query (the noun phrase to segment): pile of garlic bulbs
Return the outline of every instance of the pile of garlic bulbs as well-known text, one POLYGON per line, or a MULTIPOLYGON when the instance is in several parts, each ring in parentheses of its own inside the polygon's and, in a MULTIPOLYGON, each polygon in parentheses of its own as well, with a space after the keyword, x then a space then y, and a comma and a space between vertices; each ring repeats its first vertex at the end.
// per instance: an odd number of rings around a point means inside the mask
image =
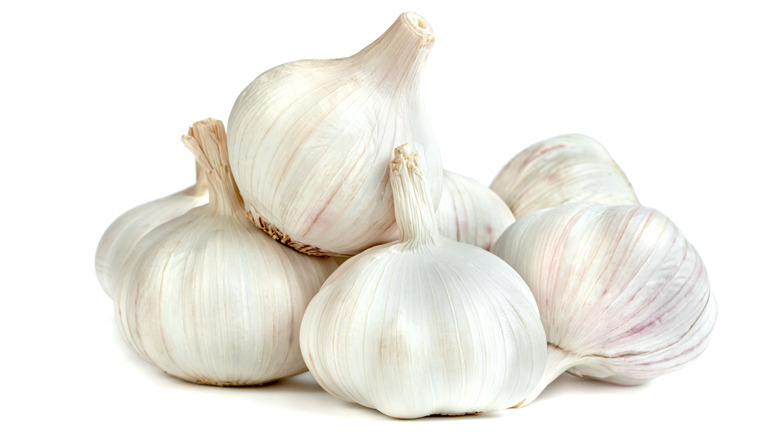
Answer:
POLYGON ((671 220, 656 210, 641 205, 626 175, 597 141, 581 135, 560 136, 532 145, 510 160, 490 186, 442 169, 439 147, 429 125, 420 91, 422 72, 435 38, 431 26, 416 13, 404 13, 375 41, 351 57, 329 60, 303 60, 277 66, 256 77, 237 97, 226 128, 214 118, 196 122, 182 139, 197 163, 197 183, 188 189, 129 210, 109 226, 98 245, 95 264, 100 285, 114 302, 115 317, 123 338, 139 355, 169 374, 191 382, 220 386, 257 385, 309 371, 327 393, 398 418, 472 414, 528 405, 562 372, 620 384, 637 384, 683 367, 701 354, 710 342, 717 312, 702 259, 671 220))

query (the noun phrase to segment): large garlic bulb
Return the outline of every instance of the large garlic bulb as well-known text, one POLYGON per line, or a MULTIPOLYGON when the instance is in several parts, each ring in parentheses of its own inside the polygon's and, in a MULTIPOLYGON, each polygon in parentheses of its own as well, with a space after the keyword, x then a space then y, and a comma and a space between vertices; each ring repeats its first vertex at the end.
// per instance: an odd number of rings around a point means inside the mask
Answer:
POLYGON ((196 174, 196 184, 176 193, 138 206, 124 213, 111 223, 102 236, 97 248, 95 258, 95 267, 99 283, 108 296, 113 298, 115 288, 113 284, 117 275, 123 268, 129 255, 139 240, 156 227, 187 212, 193 208, 205 204, 208 200, 208 194, 206 178, 198 166, 196 174))
POLYGON ((525 403, 530 403, 550 382, 563 372, 624 384, 637 384, 680 368, 699 356, 709 343, 716 317, 716 306, 702 260, 693 247, 670 220, 656 210, 640 206, 607 206, 589 203, 573 203, 528 214, 509 227, 494 245, 493 252, 514 267, 526 281, 537 301, 549 344, 545 376, 525 403))
POLYGON ((399 147, 392 165, 392 184, 396 218, 401 230, 401 241, 377 246, 350 258, 334 272, 307 308, 301 327, 301 348, 309 370, 324 389, 336 397, 376 409, 393 418, 414 418, 436 414, 453 415, 496 410, 513 406, 522 400, 540 379, 545 357, 544 333, 532 295, 522 279, 511 267, 487 251, 440 236, 436 230, 433 206, 416 158, 399 147))
POLYGON ((140 241, 129 258, 114 300, 116 319, 123 337, 140 355, 168 373, 187 381, 217 385, 255 385, 303 372, 306 368, 299 350, 299 328, 304 309, 327 277, 337 267, 331 259, 307 256, 282 245, 257 229, 246 218, 228 166, 225 132, 221 122, 210 119, 195 124, 184 140, 206 173, 210 192, 210 202, 156 228, 140 241))
POLYGON ((439 234, 460 242, 467 243, 489 250, 491 246, 504 230, 514 222, 515 218, 505 202, 495 193, 487 187, 470 178, 445 170, 442 196, 436 214, 439 234))
POLYGON ((400 144, 413 144, 425 173, 434 204, 438 203, 441 191, 442 171, 438 146, 428 122, 420 92, 422 71, 434 40, 432 28, 421 16, 404 12, 385 33, 370 45, 352 57, 329 60, 304 60, 281 65, 265 72, 246 87, 235 102, 228 123, 229 160, 248 213, 258 226, 282 242, 303 252, 318 255, 353 255, 369 247, 398 238, 386 165, 392 158, 394 147, 400 144))
POLYGON ((630 205, 639 203, 631 185, 625 175, 601 144, 589 137, 577 134, 570 134, 552 138, 535 144, 523 150, 505 165, 490 186, 508 205, 517 219, 530 212, 571 202, 594 202, 607 205, 630 205))

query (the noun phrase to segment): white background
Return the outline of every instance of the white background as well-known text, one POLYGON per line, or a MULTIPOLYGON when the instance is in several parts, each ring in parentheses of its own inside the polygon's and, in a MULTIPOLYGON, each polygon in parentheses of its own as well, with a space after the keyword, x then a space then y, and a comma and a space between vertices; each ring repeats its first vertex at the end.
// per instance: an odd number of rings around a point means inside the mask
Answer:
POLYGON ((0 321, 3 414, 0 436, 74 432, 84 436, 206 436, 320 435, 327 434, 469 436, 501 433, 514 436, 696 436, 716 432, 777 435, 778 294, 778 159, 780 116, 780 16, 771 1, 519 2, 511 5, 487 0, 469 3, 416 1, 374 2, 290 2, 290 7, 268 2, 5 2, 0 9, 0 128, 2 132, 2 277, 0 321), (562 377, 528 408, 478 416, 399 421, 328 396, 307 374, 266 387, 237 389, 203 387, 172 379, 139 358, 123 341, 115 326, 111 301, 99 287, 93 268, 94 250, 103 231, 120 214, 137 205, 182 189, 194 181, 193 159, 178 140, 192 122, 209 116, 226 120, 233 102, 245 85, 268 68, 294 59, 347 57, 375 39, 405 10, 417 11, 430 22, 437 36, 425 76, 424 94, 446 167, 488 184, 504 163, 528 144, 572 131, 589 135, 602 142, 630 178, 642 203, 660 210, 675 221, 704 258, 720 309, 712 346, 691 366, 641 387, 626 388, 562 377))

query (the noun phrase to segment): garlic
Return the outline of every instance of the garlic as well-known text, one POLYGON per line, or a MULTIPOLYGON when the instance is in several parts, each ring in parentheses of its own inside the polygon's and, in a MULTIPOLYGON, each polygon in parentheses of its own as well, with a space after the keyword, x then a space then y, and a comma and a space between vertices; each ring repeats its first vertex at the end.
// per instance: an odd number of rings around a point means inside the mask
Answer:
POLYGON ((342 264, 351 257, 339 257, 335 256, 331 258, 338 264, 336 265, 340 265, 342 264))
POLYGON ((331 259, 307 256, 277 243, 245 218, 240 196, 236 190, 228 164, 225 130, 220 121, 210 119, 194 124, 184 141, 206 173, 210 195, 209 204, 194 209, 158 227, 141 239, 130 256, 114 300, 116 319, 123 337, 143 357, 168 373, 187 381, 217 385, 256 385, 306 371, 299 347, 299 328, 304 309, 326 278, 337 267, 331 259))
POLYGON ((348 58, 328 60, 304 60, 281 65, 265 72, 246 87, 235 102, 228 123, 228 136, 230 163, 248 213, 256 225, 284 243, 306 253, 317 255, 353 255, 371 246, 397 239, 398 231, 394 219, 387 167, 396 145, 404 143, 414 144, 436 205, 440 197, 442 181, 441 161, 438 147, 428 122, 420 92, 422 70, 434 40, 432 29, 423 18, 413 13, 403 13, 382 36, 360 52, 348 58))
POLYGON ((600 143, 587 136, 575 134, 570 134, 552 138, 535 144, 522 151, 506 164, 496 177, 490 186, 509 206, 517 219, 530 212, 571 202, 593 202, 609 205, 630 205, 639 203, 631 185, 623 172, 600 143))
POLYGON ((113 299, 115 278, 124 265, 128 256, 140 239, 156 227, 187 212, 193 208, 205 204, 208 200, 208 193, 206 180, 200 168, 196 167, 196 184, 176 193, 138 206, 126 212, 120 216, 107 228, 98 244, 95 257, 95 267, 99 283, 105 292, 113 299))
POLYGON ((699 255, 671 221, 656 210, 640 206, 607 206, 589 203, 573 203, 527 214, 503 233, 491 251, 515 268, 525 280, 536 298, 547 335, 548 361, 543 378, 525 403, 530 403, 552 380, 565 371, 577 375, 623 384, 637 384, 678 369, 700 355, 709 343, 717 312, 706 272, 699 255))
POLYGON ((416 156, 399 147, 391 166, 391 181, 397 222, 401 230, 401 241, 376 246, 349 259, 332 274, 307 308, 301 327, 301 347, 306 364, 314 377, 325 390, 338 398, 376 409, 389 416, 400 418, 416 418, 435 414, 454 415, 503 409, 519 403, 539 380, 545 359, 545 338, 534 299, 523 281, 511 267, 487 251, 440 236, 437 231, 432 202, 416 156))
POLYGON ((474 180, 458 174, 445 170, 442 196, 436 214, 439 234, 460 242, 475 245, 489 251, 491 246, 504 230, 515 221, 513 214, 504 201, 494 192, 487 187, 474 180))

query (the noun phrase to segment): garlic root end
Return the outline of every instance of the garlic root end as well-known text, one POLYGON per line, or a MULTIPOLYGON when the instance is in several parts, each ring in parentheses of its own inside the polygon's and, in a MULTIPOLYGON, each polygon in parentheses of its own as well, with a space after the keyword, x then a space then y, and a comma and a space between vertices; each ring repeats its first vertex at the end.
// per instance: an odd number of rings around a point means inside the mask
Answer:
POLYGON ((308 255, 320 257, 342 257, 347 258, 352 256, 324 250, 315 246, 310 245, 299 242, 293 239, 288 235, 284 233, 278 228, 258 214, 254 213, 250 211, 246 211, 247 218, 259 229, 263 231, 280 243, 308 255))

